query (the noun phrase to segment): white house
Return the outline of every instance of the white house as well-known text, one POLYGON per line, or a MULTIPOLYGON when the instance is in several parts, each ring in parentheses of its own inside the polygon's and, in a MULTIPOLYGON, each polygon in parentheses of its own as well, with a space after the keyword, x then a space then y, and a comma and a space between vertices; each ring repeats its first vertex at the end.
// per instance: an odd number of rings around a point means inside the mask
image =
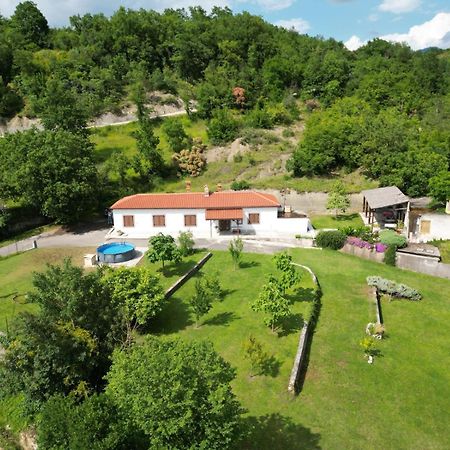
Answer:
POLYGON ((262 237, 293 237, 306 234, 313 230, 309 218, 292 213, 283 213, 279 202, 273 195, 251 191, 222 191, 211 193, 205 186, 205 192, 137 194, 125 197, 115 203, 112 207, 115 231, 122 232, 124 237, 135 238, 146 238, 161 233, 175 235, 183 231, 191 231, 195 237, 212 238, 226 235, 239 234, 254 235, 262 237))

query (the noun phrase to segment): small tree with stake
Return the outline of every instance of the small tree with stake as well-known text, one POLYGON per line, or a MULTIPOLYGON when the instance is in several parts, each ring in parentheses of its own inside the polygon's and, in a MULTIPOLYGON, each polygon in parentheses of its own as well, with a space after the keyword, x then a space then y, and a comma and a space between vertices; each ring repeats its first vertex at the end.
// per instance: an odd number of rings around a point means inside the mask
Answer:
POLYGON ((235 268, 239 267, 240 262, 242 255, 243 247, 243 243, 242 238, 238 237, 236 238, 230 242, 228 249, 232 258, 235 268))
POLYGON ((347 193, 346 194, 345 188, 342 182, 336 182, 333 186, 328 196, 328 199, 326 207, 328 209, 335 209, 335 215, 337 218, 337 212, 340 211, 343 213, 349 208, 350 204, 350 199, 347 193))
POLYGON ((251 334, 248 339, 244 343, 244 357, 250 361, 251 367, 251 376, 258 375, 264 372, 264 367, 268 359, 268 354, 264 351, 261 343, 251 334))
POLYGON ((182 257, 180 251, 176 245, 175 240, 171 235, 165 235, 159 232, 159 234, 150 238, 149 243, 150 248, 147 254, 149 260, 153 263, 160 261, 162 262, 162 267, 165 268, 165 262, 167 261, 176 262, 174 263, 180 262, 182 257))
POLYGON ((191 299, 190 304, 196 318, 196 328, 198 328, 198 324, 200 317, 201 317, 208 313, 212 306, 211 297, 210 293, 205 287, 201 280, 197 280, 195 286, 195 293, 191 299))
POLYGON ((250 307, 255 311, 260 311, 266 313, 266 317, 264 320, 265 324, 271 328, 273 333, 281 325, 281 321, 286 317, 290 316, 291 312, 288 299, 284 295, 285 289, 276 278, 272 276, 270 276, 268 283, 264 285, 261 292, 255 302, 250 307))

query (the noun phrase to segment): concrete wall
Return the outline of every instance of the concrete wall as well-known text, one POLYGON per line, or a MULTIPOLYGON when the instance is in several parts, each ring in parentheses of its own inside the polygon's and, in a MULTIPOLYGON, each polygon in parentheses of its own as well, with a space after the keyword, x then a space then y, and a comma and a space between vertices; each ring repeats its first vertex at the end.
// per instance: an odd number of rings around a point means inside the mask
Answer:
MULTIPOLYGON (((166 210, 156 209, 154 210, 113 210, 115 230, 120 230, 129 238, 147 238, 161 232, 165 234, 177 235, 182 231, 191 231, 195 238, 215 238, 219 236, 218 221, 205 220, 205 209, 188 209, 166 210), (197 215, 197 227, 184 227, 184 215, 197 215), (152 215, 165 215, 165 227, 154 227, 152 215), (124 227, 123 216, 134 215, 134 227, 124 227)), ((243 234, 254 235, 264 237, 294 237, 299 234, 306 234, 312 228, 308 218, 278 218, 278 208, 269 208, 243 208, 243 222, 239 227, 243 234), (260 224, 248 224, 248 218, 250 213, 260 213, 260 224)), ((232 227, 236 224, 232 220, 232 227)))
POLYGON ((397 267, 438 277, 450 279, 450 264, 445 264, 437 260, 437 258, 432 258, 424 256, 415 255, 397 252, 396 257, 396 263, 397 267))

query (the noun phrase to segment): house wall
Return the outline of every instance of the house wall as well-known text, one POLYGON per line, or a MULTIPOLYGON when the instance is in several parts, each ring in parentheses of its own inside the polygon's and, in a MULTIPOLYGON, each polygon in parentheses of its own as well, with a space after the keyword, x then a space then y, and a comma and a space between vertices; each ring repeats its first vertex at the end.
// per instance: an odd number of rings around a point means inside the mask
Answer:
MULTIPOLYGON (((212 238, 220 236, 218 228, 218 221, 206 221, 204 209, 188 209, 166 210, 156 209, 154 210, 113 210, 114 228, 121 231, 131 238, 147 238, 161 232, 165 234, 177 235, 182 231, 191 231, 196 238, 212 238), (184 227, 184 215, 197 215, 197 227, 184 227), (165 215, 165 227, 153 227, 153 215, 165 215), (123 216, 134 215, 134 227, 123 227, 123 216)), ((312 228, 308 218, 278 218, 278 207, 270 208, 243 208, 243 222, 239 227, 243 234, 267 237, 294 237, 299 234, 306 234, 312 228), (260 213, 260 224, 248 224, 248 218, 250 213, 260 213)), ((230 224, 235 228, 235 221, 230 224)))
POLYGON ((419 225, 417 228, 418 232, 417 241, 420 242, 427 242, 436 239, 450 239, 450 215, 440 214, 423 214, 419 219, 419 225), (430 229, 429 233, 422 233, 422 221, 430 221, 430 229))

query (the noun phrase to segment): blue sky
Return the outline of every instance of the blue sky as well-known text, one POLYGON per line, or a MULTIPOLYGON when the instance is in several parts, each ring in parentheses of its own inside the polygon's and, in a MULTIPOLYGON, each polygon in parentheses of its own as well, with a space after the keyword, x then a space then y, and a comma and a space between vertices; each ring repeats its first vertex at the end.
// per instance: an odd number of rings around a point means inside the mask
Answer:
MULTIPOLYGON (((109 15, 121 5, 131 8, 145 8, 161 10, 165 8, 175 8, 198 4, 209 10, 213 5, 228 6, 235 12, 246 10, 261 16, 268 21, 289 28, 293 27, 300 32, 334 38, 346 42, 348 47, 352 49, 375 37, 382 37, 390 40, 407 42, 415 49, 431 46, 450 48, 450 0, 270 0, 35 0, 35 2, 48 19, 51 25, 66 25, 69 15, 99 12, 109 15)), ((19 0, 0 0, 0 14, 8 16, 12 13, 19 0)))

